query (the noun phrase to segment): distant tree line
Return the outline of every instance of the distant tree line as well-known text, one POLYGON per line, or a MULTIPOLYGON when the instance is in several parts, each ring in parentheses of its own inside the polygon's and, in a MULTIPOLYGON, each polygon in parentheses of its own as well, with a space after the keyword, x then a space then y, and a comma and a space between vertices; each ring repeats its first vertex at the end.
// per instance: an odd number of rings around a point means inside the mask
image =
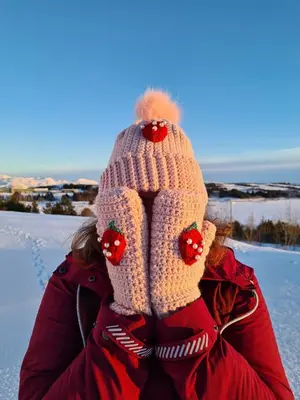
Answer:
POLYGON ((263 243, 276 244, 284 246, 290 246, 295 248, 296 246, 300 245, 300 225, 280 221, 276 222, 269 220, 262 220, 258 226, 254 226, 251 222, 251 217, 249 218, 250 223, 246 225, 243 225, 237 221, 232 223, 232 238, 238 240, 242 241, 263 243))
POLYGON ((76 189, 84 191, 92 191, 97 190, 97 186, 96 185, 92 185, 74 184, 65 184, 61 187, 64 189, 68 189, 73 190, 71 189, 76 189))
MULTIPOLYGON (((45 214, 66 215, 74 216, 78 215, 73 205, 72 200, 67 196, 69 195, 64 195, 59 202, 54 203, 47 203, 45 208, 44 206, 43 211, 45 214)), ((86 217, 90 217, 95 216, 90 208, 86 207, 87 208, 84 208, 80 214, 80 216, 86 217)))
MULTIPOLYGON (((245 191, 242 191, 235 188, 231 189, 227 189, 215 183, 206 183, 207 192, 209 197, 245 199, 262 198, 266 199, 285 198, 300 198, 300 191, 295 187, 288 190, 255 190, 250 188, 245 191)), ((93 204, 98 192, 98 188, 95 186, 65 184, 62 189, 69 190, 69 193, 65 194, 72 202, 82 201, 86 201, 90 204, 93 204), (81 190, 80 192, 75 192, 74 189, 81 190)), ((23 201, 30 202, 34 201, 41 202, 56 202, 55 193, 50 191, 45 193, 15 193, 19 201, 23 201)), ((246 184, 239 183, 238 185, 247 187, 246 184)))
MULTIPOLYGON (((24 204, 20 198, 19 193, 15 193, 8 199, 0 199, 0 211, 10 211, 32 213, 39 213, 38 201, 34 200, 29 204, 24 204)), ((48 202, 43 209, 43 213, 47 214, 58 215, 66 215, 75 216, 79 214, 77 214, 72 202, 68 195, 63 195, 60 201, 48 202)), ((93 212, 87 207, 82 210, 80 215, 86 217, 90 217, 94 216, 93 212)))
POLYGON ((14 193, 9 199, 1 199, 0 197, 0 211, 13 211, 20 212, 35 213, 39 213, 38 205, 36 201, 34 200, 33 200, 31 205, 26 205, 20 202, 18 197, 18 193, 14 193))
POLYGON ((73 193, 72 200, 73 201, 88 201, 92 205, 98 193, 98 189, 92 189, 90 190, 86 190, 82 192, 77 192, 73 193))
POLYGON ((69 183, 71 184, 55 185, 46 185, 38 186, 39 189, 48 189, 49 191, 53 190, 70 189, 78 189, 83 191, 85 190, 89 190, 93 189, 97 187, 97 185, 76 184, 69 183))
POLYGON ((47 206, 43 208, 43 212, 46 214, 67 215, 69 215, 76 216, 77 214, 71 200, 66 195, 62 197, 60 201, 53 204, 49 202, 45 205, 47 206))
MULTIPOLYGON (((214 183, 207 183, 206 186, 209 197, 228 198, 248 199, 255 198, 275 199, 276 198, 300 198, 300 191, 295 189, 293 190, 252 190, 250 189, 245 192, 234 188, 229 190, 218 185, 214 183)), ((238 184, 241 186, 243 184, 238 184)))
MULTIPOLYGON (((39 194, 16 192, 10 197, 14 196, 14 199, 20 202, 34 202, 32 201, 41 202, 56 202, 57 200, 52 192, 46 192, 45 194, 37 193, 39 194)), ((97 188, 92 188, 92 189, 79 192, 74 192, 70 191, 70 193, 62 195, 62 197, 66 196, 72 201, 87 201, 92 205, 98 192, 97 188)), ((1 194, 0 197, 1 199, 1 194)))

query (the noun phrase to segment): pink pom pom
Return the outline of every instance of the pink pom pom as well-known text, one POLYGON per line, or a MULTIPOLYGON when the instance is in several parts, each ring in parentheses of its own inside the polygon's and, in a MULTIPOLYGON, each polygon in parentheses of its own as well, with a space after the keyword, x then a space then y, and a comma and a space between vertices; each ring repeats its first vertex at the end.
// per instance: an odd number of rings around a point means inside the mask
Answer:
POLYGON ((164 120, 164 119, 174 124, 179 124, 180 118, 180 110, 177 104, 171 100, 170 96, 165 92, 157 90, 148 89, 141 98, 137 101, 135 108, 136 116, 139 121, 164 120))

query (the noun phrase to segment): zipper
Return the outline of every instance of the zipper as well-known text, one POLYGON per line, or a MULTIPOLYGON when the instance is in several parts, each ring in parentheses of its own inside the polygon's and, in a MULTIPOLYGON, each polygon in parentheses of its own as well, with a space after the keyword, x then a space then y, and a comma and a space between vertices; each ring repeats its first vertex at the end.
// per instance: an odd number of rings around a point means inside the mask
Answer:
POLYGON ((76 299, 76 306, 77 318, 79 327, 82 340, 83 344, 83 347, 86 347, 86 341, 83 328, 82 323, 80 312, 80 286, 79 284, 77 288, 76 299))
MULTIPOLYGON (((238 322, 251 316, 257 309, 259 305, 259 298, 257 293, 256 290, 252 290, 252 292, 254 295, 256 299, 256 303, 253 309, 248 312, 245 314, 232 320, 227 323, 221 328, 220 333, 221 334, 223 333, 225 329, 234 324, 238 322)), ((249 281, 253 284, 254 284, 253 281, 249 281)))

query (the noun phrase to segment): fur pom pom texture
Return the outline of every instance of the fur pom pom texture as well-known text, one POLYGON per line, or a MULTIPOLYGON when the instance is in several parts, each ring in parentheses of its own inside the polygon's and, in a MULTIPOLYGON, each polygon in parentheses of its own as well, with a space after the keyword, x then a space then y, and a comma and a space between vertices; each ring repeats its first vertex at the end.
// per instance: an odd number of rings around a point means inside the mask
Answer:
POLYGON ((179 107, 176 103, 172 101, 170 97, 166 92, 159 90, 148 89, 141 97, 136 104, 135 109, 137 120, 139 121, 166 120, 173 124, 178 125, 180 121, 180 117, 181 113, 179 107))

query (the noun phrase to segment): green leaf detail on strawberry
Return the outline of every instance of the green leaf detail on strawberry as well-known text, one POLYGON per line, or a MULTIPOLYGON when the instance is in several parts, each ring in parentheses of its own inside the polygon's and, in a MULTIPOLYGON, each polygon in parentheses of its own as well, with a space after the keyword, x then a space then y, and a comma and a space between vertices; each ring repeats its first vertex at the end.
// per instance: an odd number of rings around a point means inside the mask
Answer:
POLYGON ((116 227, 115 221, 111 221, 108 226, 108 229, 104 232, 100 243, 103 253, 106 258, 112 265, 117 266, 119 265, 122 258, 124 254, 126 246, 126 241, 125 236, 122 230, 116 227))
POLYGON ((199 231, 197 227, 197 223, 195 222, 187 228, 183 230, 179 238, 179 246, 180 252, 184 262, 188 265, 192 265, 200 259, 203 252, 204 242, 203 237, 199 231))
POLYGON ((194 229, 198 230, 198 227, 196 222, 193 223, 193 224, 188 227, 189 228, 184 229, 185 232, 188 232, 194 229))
POLYGON ((116 232, 121 233, 119 234, 124 235, 123 231, 122 230, 117 228, 115 224, 115 221, 110 221, 108 227, 110 229, 114 230, 116 232))

